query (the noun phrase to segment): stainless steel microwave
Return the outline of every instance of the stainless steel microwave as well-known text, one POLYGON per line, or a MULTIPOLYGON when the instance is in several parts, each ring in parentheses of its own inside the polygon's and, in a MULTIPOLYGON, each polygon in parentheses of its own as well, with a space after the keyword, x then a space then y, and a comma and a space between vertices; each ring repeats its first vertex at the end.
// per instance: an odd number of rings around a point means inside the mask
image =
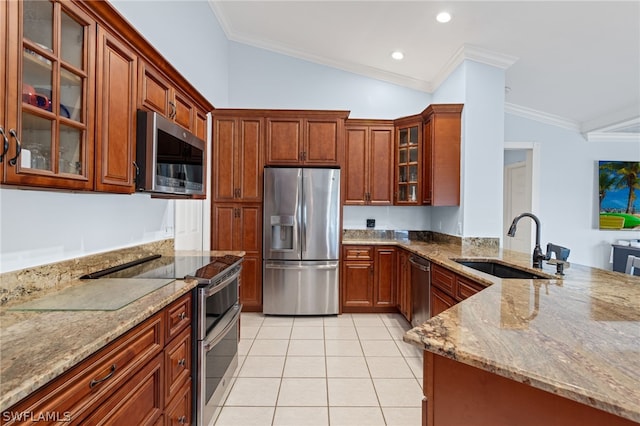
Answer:
POLYGON ((136 190, 153 193, 180 195, 205 195, 205 142, 182 127, 172 122, 155 112, 137 110, 136 190))

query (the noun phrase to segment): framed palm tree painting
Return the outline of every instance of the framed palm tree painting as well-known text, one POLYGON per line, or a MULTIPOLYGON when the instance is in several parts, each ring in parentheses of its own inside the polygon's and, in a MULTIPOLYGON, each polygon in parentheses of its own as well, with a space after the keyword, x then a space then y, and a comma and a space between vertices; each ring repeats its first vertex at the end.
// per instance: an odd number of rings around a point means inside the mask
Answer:
POLYGON ((640 229, 640 173, 640 162, 606 161, 599 161, 599 229, 614 229, 623 230, 640 229))

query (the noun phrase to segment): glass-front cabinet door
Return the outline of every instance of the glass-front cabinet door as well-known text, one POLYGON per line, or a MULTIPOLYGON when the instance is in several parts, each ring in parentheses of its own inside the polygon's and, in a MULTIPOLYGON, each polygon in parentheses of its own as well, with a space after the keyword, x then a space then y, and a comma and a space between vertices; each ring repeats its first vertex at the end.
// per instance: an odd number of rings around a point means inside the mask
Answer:
POLYGON ((396 197, 395 204, 420 204, 420 166, 419 157, 421 133, 421 124, 416 122, 415 124, 400 125, 396 127, 396 148, 397 152, 396 169, 396 197))
POLYGON ((11 141, 8 157, 5 161, 5 182, 71 189, 91 189, 93 185, 93 120, 94 95, 95 22, 75 6, 67 2, 40 0, 26 0, 18 2, 9 2, 9 12, 16 26, 10 29, 10 38, 15 37, 18 42, 9 44, 11 62, 7 76, 10 105, 7 115, 11 141))

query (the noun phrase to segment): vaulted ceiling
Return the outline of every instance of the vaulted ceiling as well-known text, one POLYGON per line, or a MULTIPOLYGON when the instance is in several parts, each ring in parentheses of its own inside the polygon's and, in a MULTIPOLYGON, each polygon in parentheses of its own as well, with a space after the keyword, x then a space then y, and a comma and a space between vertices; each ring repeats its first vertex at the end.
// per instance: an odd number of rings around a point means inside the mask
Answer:
POLYGON ((400 1, 327 0, 269 1, 209 0, 226 36, 232 40, 428 92, 434 91, 460 61, 468 58, 506 68, 506 111, 577 130, 594 139, 615 139, 640 141, 640 5, 639 1, 400 1), (453 19, 447 23, 436 22, 436 14, 447 10, 453 19), (396 62, 390 55, 393 50, 403 51, 404 59, 396 62))

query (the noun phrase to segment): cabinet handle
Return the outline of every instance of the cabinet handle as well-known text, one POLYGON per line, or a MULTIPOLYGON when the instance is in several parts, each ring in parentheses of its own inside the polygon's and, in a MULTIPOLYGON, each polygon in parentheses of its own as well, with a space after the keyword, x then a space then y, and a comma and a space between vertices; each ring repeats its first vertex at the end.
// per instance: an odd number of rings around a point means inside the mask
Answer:
POLYGON ((169 118, 174 119, 176 115, 176 106, 174 102, 173 101, 169 101, 169 106, 170 104, 171 110, 170 108, 169 118))
POLYGON ((179 424, 186 424, 186 417, 187 416, 183 415, 181 416, 177 419, 177 420, 179 424))
POLYGON ((116 364, 112 364, 109 372, 106 376, 100 379, 92 379, 89 385, 91 389, 92 388, 101 383, 111 378, 115 372, 116 368, 117 368, 116 364))
POLYGON ((186 363, 186 359, 184 358, 183 358, 178 361, 178 365, 182 367, 185 367, 186 363))
POLYGON ((181 312, 179 315, 179 319, 182 320, 186 319, 186 312, 181 312))
POLYGON ((10 129, 9 134, 15 139, 16 143, 16 152, 15 156, 11 159, 9 161, 9 165, 14 166, 15 166, 17 162, 17 158, 18 158, 21 152, 21 144, 19 139, 14 129, 10 129))
POLYGON ((4 134, 4 130, 1 126, 0 129, 0 135, 2 136, 3 140, 3 150, 1 154, 0 152, 0 161, 1 163, 3 159, 5 154, 7 153, 9 146, 9 142, 7 137, 5 133, 4 134))

